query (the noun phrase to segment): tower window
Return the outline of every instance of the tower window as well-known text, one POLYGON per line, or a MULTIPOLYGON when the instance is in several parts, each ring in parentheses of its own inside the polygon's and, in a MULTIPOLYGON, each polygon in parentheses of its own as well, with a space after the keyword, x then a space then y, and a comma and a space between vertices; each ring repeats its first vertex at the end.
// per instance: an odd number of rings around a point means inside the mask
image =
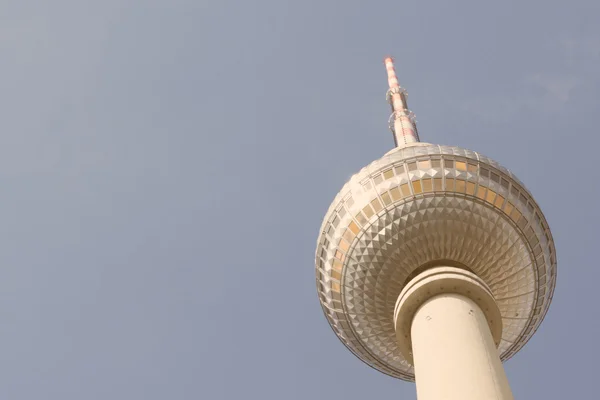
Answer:
POLYGON ((401 192, 402 190, 402 195, 406 197, 411 195, 409 185, 407 184, 403 184, 400 186, 401 192))
POLYGON ((386 205, 386 206, 392 203, 390 196, 388 192, 385 192, 381 195, 384 205, 386 205))
POLYGON ((430 192, 433 190, 432 183, 431 179, 423 179, 423 191, 426 192, 430 192))
POLYGON ((467 182, 466 187, 466 193, 469 194, 474 195, 475 191, 475 184, 472 182, 467 182))
POLYGON ((454 179, 450 178, 446 178, 446 190, 449 191, 455 191, 455 184, 454 179))
POLYGON ((493 190, 489 189, 486 195, 486 201, 493 204, 496 196, 496 194, 493 190))
POLYGON ((423 193, 422 192, 422 186, 420 181, 414 181, 413 184, 413 189, 415 194, 423 193))
POLYGON ((504 204, 505 199, 502 195, 498 194, 497 193, 496 201, 495 199, 494 205, 499 208, 502 208, 503 202, 504 204))
POLYGON ((492 171, 491 176, 492 181, 493 181, 499 184, 500 182, 500 178, 498 174, 497 176, 497 174, 493 172, 492 171))
POLYGON ((371 201, 371 205, 375 211, 375 212, 379 212, 382 208, 382 207, 381 203, 378 198, 375 198, 375 199, 371 201))
POLYGON ((480 185, 477 190, 477 197, 483 200, 485 200, 485 192, 486 188, 485 187, 480 185))

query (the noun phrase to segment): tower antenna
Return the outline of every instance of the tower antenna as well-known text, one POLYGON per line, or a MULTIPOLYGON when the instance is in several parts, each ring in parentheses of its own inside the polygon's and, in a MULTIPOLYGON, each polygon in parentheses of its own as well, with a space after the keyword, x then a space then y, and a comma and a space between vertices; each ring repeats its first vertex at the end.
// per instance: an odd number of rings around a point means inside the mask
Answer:
POLYGON ((388 122, 389 127, 393 134, 396 147, 411 143, 420 142, 416 125, 416 119, 414 113, 409 110, 407 104, 407 98, 408 94, 406 90, 399 85, 394 66, 392 57, 388 56, 384 61, 387 71, 389 88, 386 94, 387 99, 391 106, 392 112, 388 122))

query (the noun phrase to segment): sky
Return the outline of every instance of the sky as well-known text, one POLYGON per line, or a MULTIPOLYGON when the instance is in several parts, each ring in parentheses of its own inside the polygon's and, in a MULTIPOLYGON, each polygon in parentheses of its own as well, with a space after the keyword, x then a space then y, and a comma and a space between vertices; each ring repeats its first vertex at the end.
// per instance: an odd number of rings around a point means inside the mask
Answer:
POLYGON ((410 91, 409 106, 417 114, 420 137, 426 142, 462 146, 492 157, 513 171, 533 193, 553 231, 558 257, 558 282, 552 306, 534 338, 504 366, 516 399, 594 398, 600 352, 596 288, 600 270, 595 252, 599 241, 598 116, 600 109, 600 1, 481 1, 175 0, 0 0, 0 337, 0 398, 9 399, 307 399, 415 398, 415 385, 385 376, 355 358, 332 333, 320 309, 314 279, 314 253, 321 220, 338 190, 353 173, 394 147, 387 123, 385 55, 394 55, 400 83, 410 91))

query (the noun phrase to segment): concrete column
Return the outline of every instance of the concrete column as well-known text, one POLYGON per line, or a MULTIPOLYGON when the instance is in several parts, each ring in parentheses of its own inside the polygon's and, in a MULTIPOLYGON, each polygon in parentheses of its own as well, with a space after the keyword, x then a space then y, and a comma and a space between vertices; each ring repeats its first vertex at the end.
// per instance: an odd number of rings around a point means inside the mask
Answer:
POLYGON ((510 388, 484 313, 476 303, 463 295, 453 294, 442 294, 427 300, 415 313, 411 327, 412 345, 418 400, 444 399, 455 400, 513 399, 510 388))
POLYGON ((418 400, 509 400, 513 398, 497 349, 501 336, 501 315, 489 288, 475 275, 468 271, 452 267, 437 267, 425 271, 409 282, 399 297, 395 312, 395 324, 399 346, 409 361, 414 364, 418 400))

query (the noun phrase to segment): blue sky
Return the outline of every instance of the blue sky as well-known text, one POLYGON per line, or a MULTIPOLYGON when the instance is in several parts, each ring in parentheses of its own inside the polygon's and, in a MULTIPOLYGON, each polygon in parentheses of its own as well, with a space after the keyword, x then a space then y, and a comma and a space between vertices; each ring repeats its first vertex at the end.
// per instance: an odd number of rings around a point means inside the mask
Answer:
POLYGON ((354 172, 393 147, 387 125, 385 55, 394 54, 400 82, 407 88, 423 141, 471 148, 497 160, 517 174, 535 196, 553 230, 559 262, 558 285, 550 311, 537 334, 505 367, 516 398, 548 399, 591 398, 599 359, 596 284, 600 276, 595 250, 600 234, 597 115, 600 108, 600 3, 593 1, 451 1, 230 1, 184 0, 26 1, 0 1, 0 105, 2 112, 0 143, 1 220, 0 339, 4 345, 0 365, 0 397, 8 399, 239 399, 314 399, 415 398, 414 385, 384 376, 354 358, 331 332, 319 306, 314 283, 314 250, 321 219, 337 191, 354 172))

